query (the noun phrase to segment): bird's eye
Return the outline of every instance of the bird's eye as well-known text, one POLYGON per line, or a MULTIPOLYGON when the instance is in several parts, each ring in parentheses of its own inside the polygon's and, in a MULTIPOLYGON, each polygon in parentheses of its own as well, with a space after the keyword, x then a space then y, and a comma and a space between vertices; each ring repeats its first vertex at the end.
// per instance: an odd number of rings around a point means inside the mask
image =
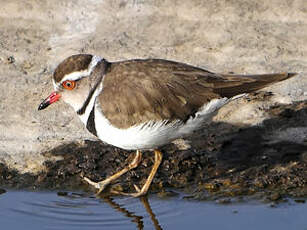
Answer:
POLYGON ((62 85, 65 89, 71 90, 75 88, 75 81, 74 81, 67 80, 63 82, 62 85))

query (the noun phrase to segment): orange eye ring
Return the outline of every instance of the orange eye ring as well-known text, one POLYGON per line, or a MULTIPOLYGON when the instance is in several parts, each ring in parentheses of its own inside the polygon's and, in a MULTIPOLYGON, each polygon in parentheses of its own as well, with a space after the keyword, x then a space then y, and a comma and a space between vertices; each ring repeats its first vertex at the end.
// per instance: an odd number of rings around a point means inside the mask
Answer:
POLYGON ((63 82, 62 85, 65 89, 70 90, 74 89, 76 84, 75 81, 73 81, 67 80, 63 82))

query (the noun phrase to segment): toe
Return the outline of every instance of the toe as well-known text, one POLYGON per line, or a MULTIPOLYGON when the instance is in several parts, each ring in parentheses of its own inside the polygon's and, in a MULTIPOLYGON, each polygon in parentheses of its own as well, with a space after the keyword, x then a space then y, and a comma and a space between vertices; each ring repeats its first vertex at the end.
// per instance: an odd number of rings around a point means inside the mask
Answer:
POLYGON ((95 194, 98 195, 105 189, 105 188, 108 184, 109 183, 104 183, 104 181, 100 182, 99 182, 97 187, 96 187, 98 190, 99 191, 95 194))
POLYGON ((100 187, 99 183, 94 182, 88 178, 87 177, 83 177, 83 181, 84 180, 89 184, 93 186, 98 189, 100 189, 100 187))
POLYGON ((135 189, 138 193, 142 191, 141 190, 138 186, 134 184, 134 187, 135 189))

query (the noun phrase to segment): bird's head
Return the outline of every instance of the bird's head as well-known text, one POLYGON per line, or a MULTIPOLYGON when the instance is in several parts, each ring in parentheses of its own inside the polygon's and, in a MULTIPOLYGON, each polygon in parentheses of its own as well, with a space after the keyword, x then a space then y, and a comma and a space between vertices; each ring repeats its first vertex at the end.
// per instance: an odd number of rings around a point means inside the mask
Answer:
POLYGON ((103 59, 99 57, 88 54, 77 54, 79 55, 74 55, 67 58, 58 65, 54 72, 52 80, 54 87, 54 91, 39 105, 38 110, 44 109, 53 103, 60 99, 69 104, 73 107, 76 112, 82 109, 88 98, 92 96, 102 79, 107 67, 107 62, 103 59))

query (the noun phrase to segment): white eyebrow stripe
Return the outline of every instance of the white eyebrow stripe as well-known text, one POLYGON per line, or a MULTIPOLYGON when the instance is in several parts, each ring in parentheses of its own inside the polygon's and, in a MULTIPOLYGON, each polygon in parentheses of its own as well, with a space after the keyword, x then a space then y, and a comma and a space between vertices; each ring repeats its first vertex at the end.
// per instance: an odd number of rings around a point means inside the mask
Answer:
POLYGON ((59 89, 59 87, 53 78, 52 80, 53 86, 55 91, 58 91, 59 89))
POLYGON ((90 75, 91 71, 85 70, 83 71, 74 72, 66 75, 64 76, 60 83, 60 84, 67 80, 69 80, 74 81, 82 78, 83 77, 90 75))
POLYGON ((89 76, 99 61, 103 60, 102 59, 101 57, 94 55, 92 58, 91 62, 88 68, 88 69, 82 71, 74 72, 64 76, 60 83, 60 84, 67 80, 69 80, 73 81, 81 79, 82 77, 89 76))

